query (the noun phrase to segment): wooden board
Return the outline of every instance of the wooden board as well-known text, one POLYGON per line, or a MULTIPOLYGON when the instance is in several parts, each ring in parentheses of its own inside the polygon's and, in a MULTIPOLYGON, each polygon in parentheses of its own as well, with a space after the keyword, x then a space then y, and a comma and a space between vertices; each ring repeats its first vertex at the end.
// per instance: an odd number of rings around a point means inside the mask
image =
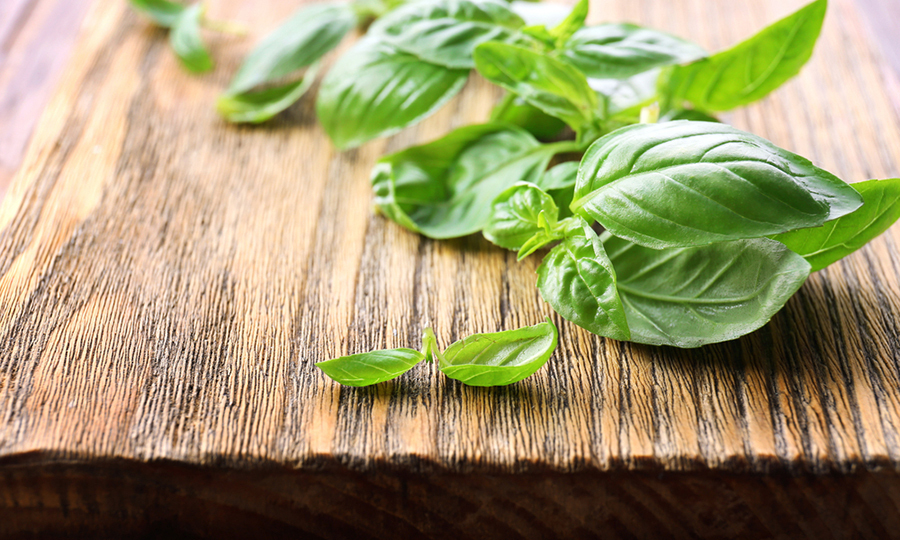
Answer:
MULTIPOLYGON (((485 118, 499 92, 478 78, 436 116, 396 136, 342 154, 334 151, 315 121, 312 95, 264 128, 228 126, 211 106, 253 40, 213 37, 210 45, 221 65, 211 76, 185 75, 167 48, 164 34, 127 10, 124 2, 95 4, 61 87, 44 114, 0 218, 0 533, 78 531, 93 534, 219 530, 233 536, 253 523, 267 531, 303 531, 314 536, 549 536, 686 536, 881 537, 897 534, 900 499, 899 228, 809 281, 771 324, 742 340, 691 351, 633 345, 597 338, 554 316, 561 330, 559 351, 535 377, 505 389, 463 387, 423 364, 393 383, 362 389, 340 388, 312 366, 320 359, 382 347, 418 346, 421 327, 432 325, 445 346, 462 335, 532 324, 553 313, 534 290, 536 259, 522 262, 477 237, 437 243, 412 234, 372 213, 368 174, 377 157, 485 118)), ((728 117, 736 126, 764 136, 851 181, 900 175, 900 84, 876 50, 851 0, 832 0, 822 40, 803 74, 764 102, 728 117)), ((712 49, 726 47, 803 4, 800 0, 744 2, 717 0, 604 0, 592 4, 592 20, 629 20, 687 36, 712 49)), ((254 6, 223 0, 211 3, 211 16, 245 21, 260 36, 293 9, 287 2, 254 6)))

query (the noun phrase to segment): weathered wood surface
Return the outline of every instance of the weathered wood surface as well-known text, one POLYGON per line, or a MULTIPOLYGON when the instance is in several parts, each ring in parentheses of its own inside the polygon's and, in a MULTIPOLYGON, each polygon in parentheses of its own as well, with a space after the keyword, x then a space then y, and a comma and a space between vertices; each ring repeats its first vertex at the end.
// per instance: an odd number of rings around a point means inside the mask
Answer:
MULTIPOLYGON (((372 214, 367 177, 377 156, 484 118, 498 93, 475 77, 460 97, 422 125, 347 153, 334 152, 315 122, 311 95, 265 129, 227 126, 210 106, 249 46, 248 40, 216 37, 210 42, 220 67, 210 76, 192 77, 180 70, 161 33, 125 9, 124 2, 101 2, 93 7, 60 89, 45 112, 0 217, 0 533, 49 532, 220 531, 235 535, 254 522, 267 531, 304 531, 313 536, 594 536, 636 536, 881 537, 900 534, 900 391, 898 227, 851 258, 814 276, 769 326, 739 341, 690 351, 639 346, 600 339, 560 320, 561 346, 546 368, 521 384, 499 389, 465 388, 423 364, 393 383, 366 389, 339 388, 312 367, 316 360, 377 347, 418 346, 420 328, 430 323, 443 344, 469 333, 533 324, 551 312, 534 289, 535 260, 521 262, 476 237, 450 242, 426 241, 372 214)), ((731 122, 802 154, 850 181, 900 175, 900 85, 852 0, 832 0, 823 38, 804 74, 766 101, 729 117, 731 122)), ((593 19, 630 20, 686 35, 713 49, 726 46, 801 5, 801 0, 744 2, 701 0, 595 1, 593 19)), ((286 3, 244 4, 222 0, 211 4, 212 16, 242 20, 262 34, 293 8, 286 3)))

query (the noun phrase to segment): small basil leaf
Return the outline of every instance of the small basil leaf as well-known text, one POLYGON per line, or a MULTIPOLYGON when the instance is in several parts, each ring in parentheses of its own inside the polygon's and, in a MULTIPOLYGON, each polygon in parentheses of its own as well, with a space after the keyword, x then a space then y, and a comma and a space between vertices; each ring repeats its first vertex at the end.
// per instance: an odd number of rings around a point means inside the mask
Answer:
POLYGON ((317 367, 323 371, 327 376, 343 385, 358 387, 371 385, 393 379, 408 371, 425 358, 421 352, 405 348, 381 350, 345 356, 316 363, 317 367))
POLYGON ((556 26, 550 30, 550 34, 557 38, 557 46, 561 46, 574 34, 583 27, 589 11, 589 0, 579 0, 565 19, 556 26))
POLYGON ((773 236, 773 239, 785 244, 788 248, 804 257, 812 266, 812 271, 820 270, 850 254, 884 232, 900 218, 900 178, 881 180, 871 180, 853 184, 864 200, 863 206, 854 212, 816 228, 797 230, 773 236))
POLYGON ((429 363, 433 363, 433 357, 436 356, 441 357, 441 355, 433 329, 428 327, 423 330, 422 345, 422 350, 421 352, 425 361, 429 363))
POLYGON ((303 77, 289 84, 252 92, 246 92, 234 95, 224 94, 217 101, 217 109, 222 116, 229 121, 234 122, 260 123, 266 121, 285 109, 298 100, 308 89, 314 81, 317 66, 312 66, 303 77))
POLYGON ((539 139, 546 140, 553 138, 565 128, 566 124, 561 120, 545 113, 541 110, 529 104, 514 94, 506 94, 509 99, 505 99, 491 112, 490 122, 507 123, 522 127, 539 139))
POLYGON ((561 163, 547 170, 538 182, 539 187, 548 193, 559 209, 559 219, 567 218, 573 215, 569 207, 573 199, 579 163, 574 161, 561 163))
POLYGON ((722 122, 714 116, 698 110, 690 109, 672 109, 663 115, 659 120, 659 122, 667 122, 679 120, 684 120, 710 122, 722 122))
POLYGON ((226 93, 233 96, 247 92, 261 85, 278 80, 312 64, 339 44, 342 39, 356 24, 356 16, 352 8, 347 4, 319 4, 300 9, 289 19, 263 39, 247 56, 232 81, 226 93))
POLYGON ((176 20, 169 35, 170 45, 185 68, 194 73, 201 73, 213 69, 213 62, 201 39, 200 30, 200 21, 203 14, 203 6, 199 4, 194 4, 183 11, 176 20))
POLYGON ((550 196, 534 184, 519 182, 503 192, 494 200, 490 218, 484 227, 483 234, 490 241, 496 245, 513 250, 518 250, 524 246, 527 241, 544 230, 540 216, 552 228, 557 224, 558 208, 550 196))
POLYGON ((690 348, 737 338, 763 326, 805 282, 810 270, 809 263, 779 243, 765 238, 717 243, 699 247, 656 250, 640 246, 620 238, 610 237, 604 243, 618 277, 618 291, 625 308, 632 342, 690 348))
POLYGON ((597 94, 589 87, 584 75, 574 68, 545 54, 506 44, 489 42, 478 46, 474 54, 476 69, 488 80, 516 94, 525 101, 547 113, 564 121, 577 131, 593 124, 602 112, 597 94))
POLYGON ((434 142, 410 148, 382 158, 373 171, 372 181, 376 207, 389 218, 410 229, 432 238, 450 238, 468 235, 481 230, 490 217, 492 201, 507 188, 519 181, 535 181, 544 170, 555 151, 550 145, 540 145, 528 132, 512 126, 485 124, 460 128, 434 142))
POLYGON ((366 34, 381 40, 386 40, 401 50, 414 55, 426 62, 451 68, 473 68, 472 52, 478 44, 488 41, 517 43, 527 40, 517 31, 524 26, 524 21, 499 0, 425 0, 407 4, 396 9, 374 23, 366 34))
POLYGON ((706 56, 706 52, 699 46, 668 34, 630 24, 604 24, 581 28, 568 39, 556 53, 582 71, 587 77, 623 79, 655 68, 694 61, 706 56))
POLYGON ((593 333, 621 340, 627 340, 631 336, 622 303, 616 285, 616 273, 597 234, 584 222, 581 230, 572 232, 545 257, 538 269, 537 285, 544 300, 564 318, 593 333))
POLYGON ((157 25, 168 28, 173 27, 181 14, 185 11, 186 7, 184 5, 166 0, 129 0, 131 6, 136 10, 151 18, 157 25))
POLYGON ((657 83, 661 70, 655 69, 624 79, 602 79, 588 78, 590 87, 603 96, 608 103, 607 114, 610 118, 627 121, 634 123, 638 118, 642 108, 658 100, 657 83))
POLYGON ((512 384, 526 378, 534 373, 544 365, 553 353, 558 343, 558 330, 548 318, 547 322, 524 328, 495 333, 475 334, 452 344, 444 353, 444 357, 440 363, 440 370, 448 377, 472 386, 500 386, 512 384))
POLYGON ((564 5, 555 3, 543 2, 536 2, 517 0, 510 3, 510 9, 524 20, 527 26, 536 26, 541 25, 547 27, 552 27, 561 23, 571 11, 564 5))
POLYGON ((811 56, 822 26, 827 6, 827 0, 817 0, 791 15, 766 28, 747 40, 731 48, 686 66, 674 67, 668 82, 670 92, 676 101, 687 100, 699 109, 709 111, 726 111, 759 100, 797 74, 811 56))
POLYGON ((703 122, 677 121, 658 124, 636 125, 620 129, 596 141, 587 151, 581 163, 572 209, 599 222, 614 235, 654 248, 698 245, 735 239, 758 237, 821 224, 851 212, 861 205, 862 199, 852 187, 801 157, 781 149, 764 139, 723 124, 703 122))
POLYGON ((357 146, 373 138, 389 135, 428 116, 455 95, 465 83, 468 73, 466 69, 452 69, 428 63, 387 43, 367 37, 361 40, 335 63, 322 82, 316 106, 319 119, 336 146, 343 149, 357 146))

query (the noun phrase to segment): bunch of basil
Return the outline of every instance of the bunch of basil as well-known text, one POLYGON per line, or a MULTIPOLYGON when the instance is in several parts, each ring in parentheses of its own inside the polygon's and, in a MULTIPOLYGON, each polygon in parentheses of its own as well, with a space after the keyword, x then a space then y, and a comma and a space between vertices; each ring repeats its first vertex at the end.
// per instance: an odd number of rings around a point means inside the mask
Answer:
MULTIPOLYGON (((841 259, 887 229, 900 217, 900 179, 876 180, 849 185, 805 159, 763 139, 718 122, 712 115, 757 101, 798 73, 811 55, 824 19, 828 0, 815 1, 732 48, 711 55, 681 38, 629 24, 584 25, 589 5, 583 0, 559 23, 546 27, 554 8, 496 0, 416 0, 396 6, 380 2, 306 7, 252 51, 218 105, 223 115, 234 121, 262 121, 284 109, 308 88, 312 74, 275 87, 271 83, 314 63, 355 25, 377 16, 362 39, 340 58, 323 79, 316 106, 322 125, 338 147, 347 148, 406 127, 428 116, 460 90, 472 70, 508 91, 485 124, 461 127, 438 140, 386 156, 374 168, 372 181, 377 208, 392 221, 431 238, 444 239, 482 232, 487 239, 524 257, 552 245, 537 272, 540 295, 564 318, 596 334, 645 344, 695 347, 740 337, 763 326, 815 271, 841 259), (583 158, 548 166, 576 154, 583 158)), ((556 346, 556 328, 548 322, 530 328, 468 337, 442 353, 427 329, 422 352, 400 349, 344 357, 318 364, 328 375, 345 384, 374 384, 401 374, 423 359, 438 356, 440 370, 473 385, 510 384, 536 371, 556 346)))

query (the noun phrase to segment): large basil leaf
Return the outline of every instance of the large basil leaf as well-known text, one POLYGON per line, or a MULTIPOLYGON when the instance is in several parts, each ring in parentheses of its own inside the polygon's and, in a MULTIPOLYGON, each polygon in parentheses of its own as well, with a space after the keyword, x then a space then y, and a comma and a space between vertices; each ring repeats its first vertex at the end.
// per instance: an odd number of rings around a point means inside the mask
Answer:
POLYGON ((381 350, 351 355, 316 363, 317 367, 323 371, 327 376, 343 385, 352 386, 367 386, 393 379, 409 370, 425 358, 422 352, 404 348, 381 350))
POLYGON ((213 62, 201 38, 200 31, 200 23, 204 9, 203 5, 198 3, 184 9, 178 16, 173 25, 169 35, 170 45, 185 68, 195 73, 201 73, 213 69, 213 62))
POLYGON ((861 205, 862 199, 852 187, 801 157, 781 149, 759 137, 720 123, 676 121, 659 124, 635 125, 620 129, 598 140, 588 149, 581 163, 572 210, 595 219, 615 235, 654 248, 698 245, 735 239, 765 236, 799 228, 817 226, 853 211, 861 205))
POLYGON ((668 345, 687 348, 734 339, 757 329, 766 323, 804 283, 811 268, 804 259, 777 242, 765 238, 733 241, 689 248, 650 249, 619 238, 611 237, 603 242, 618 277, 618 291, 625 308, 632 341, 654 345, 668 345))
POLYGON ((478 46, 474 54, 476 68, 487 79, 516 94, 527 102, 550 115, 561 119, 577 131, 593 125, 602 114, 599 97, 588 85, 586 78, 575 68, 542 53, 507 44, 488 42, 478 46))
POLYGON ((820 32, 826 11, 827 0, 818 0, 768 27, 742 43, 710 57, 685 66, 674 67, 668 82, 669 90, 677 105, 677 101, 687 100, 697 108, 708 111, 724 111, 748 104, 762 98, 797 74, 810 57, 820 32))
POLYGON ((630 339, 630 333, 625 313, 616 285, 616 273, 599 238, 587 224, 583 223, 582 230, 572 232, 545 257, 538 269, 538 287, 543 299, 564 318, 596 334, 622 340, 630 339))
MULTIPOLYGON (((559 211, 552 197, 534 184, 520 182, 507 189, 494 200, 490 218, 484 227, 483 236, 496 245, 513 250, 519 250, 534 236, 545 232, 545 225, 551 228, 556 226, 559 211)), ((548 235, 547 243, 553 238, 548 235)))
POLYGON ((454 343, 444 351, 443 356, 440 360, 440 369, 447 377, 458 380, 470 386, 495 386, 508 385, 519 381, 531 375, 544 365, 552 354, 558 344, 558 330, 548 318, 547 322, 519 329, 487 334, 475 334, 454 343))
POLYGON ((130 5, 136 10, 151 18, 155 24, 163 27, 170 28, 174 26, 180 16, 188 6, 167 0, 129 0, 130 5))
POLYGON ((594 78, 626 78, 659 67, 689 62, 705 57, 707 53, 700 47, 687 41, 664 33, 630 24, 605 24, 596 26, 584 27, 575 32, 556 53, 582 71, 586 76, 594 78))
POLYGON ((266 121, 285 109, 298 100, 314 82, 318 64, 310 67, 303 77, 291 83, 285 85, 232 95, 224 94, 217 101, 217 109, 221 115, 231 122, 240 122, 257 123, 266 121))
POLYGON ((552 145, 541 145, 526 131, 512 126, 485 124, 461 128, 432 143, 413 147, 382 158, 373 170, 372 181, 376 207, 388 217, 406 227, 432 238, 450 238, 468 235, 481 230, 490 216, 492 201, 507 188, 519 181, 535 181, 545 169, 555 150, 552 145))
POLYGON ((344 36, 353 28, 357 21, 354 11, 348 4, 316 4, 299 10, 260 42, 245 59, 225 93, 231 95, 241 94, 261 85, 280 79, 310 65, 338 45, 344 36))
POLYGON ((477 45, 486 41, 523 42, 527 39, 517 31, 524 26, 524 21, 499 0, 425 0, 407 4, 396 9, 374 23, 370 28, 367 35, 380 40, 388 41, 401 50, 414 55, 427 62, 452 68, 474 68, 472 53, 477 45))
POLYGON ((885 231, 900 218, 900 178, 881 180, 872 180, 853 184, 864 200, 863 206, 851 214, 829 222, 820 227, 793 231, 773 236, 777 240, 805 258, 812 265, 812 271, 817 271, 852 253, 885 231))
POLYGON ((456 94, 465 83, 468 73, 466 69, 452 69, 426 62, 413 55, 401 51, 391 44, 367 37, 361 40, 339 59, 323 80, 317 99, 317 112, 322 125, 337 147, 344 149, 356 146, 376 137, 388 135, 416 122, 433 112, 456 94))

